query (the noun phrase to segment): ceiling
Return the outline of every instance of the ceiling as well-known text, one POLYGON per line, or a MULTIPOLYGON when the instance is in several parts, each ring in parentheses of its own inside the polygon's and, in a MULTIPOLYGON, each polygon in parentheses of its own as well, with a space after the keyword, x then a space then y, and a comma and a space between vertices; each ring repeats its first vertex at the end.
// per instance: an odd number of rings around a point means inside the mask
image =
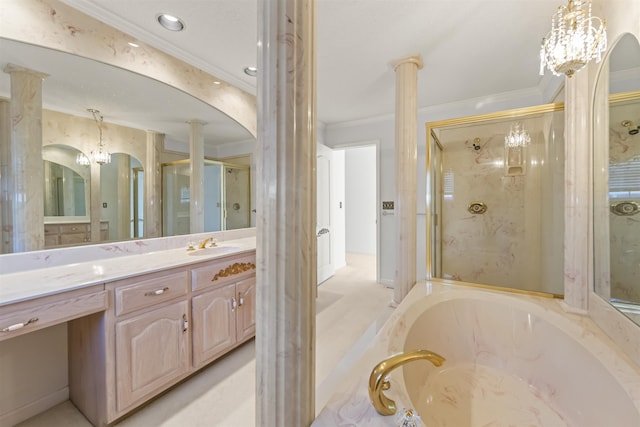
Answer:
MULTIPOLYGON (((543 91, 545 83, 539 75, 539 47, 541 39, 550 29, 551 17, 561 0, 316 0, 316 22, 318 119, 328 124, 392 114, 394 110, 395 76, 389 62, 409 55, 420 54, 425 66, 419 74, 418 91, 418 107, 425 107, 485 97, 506 92, 543 91)), ((251 93, 256 93, 256 79, 243 74, 244 67, 256 65, 257 23, 257 0, 64 0, 62 1, 129 34, 135 38, 172 54, 251 93), (187 24, 182 32, 172 32, 164 29, 157 23, 156 16, 163 11, 179 17, 187 24)))
MULTIPOLYGON (((539 47, 541 39, 550 28, 552 15, 561 1, 554 0, 316 0, 316 36, 317 114, 320 121, 327 125, 393 114, 395 105, 395 76, 390 62, 411 55, 420 55, 425 63, 418 77, 418 107, 423 108, 465 101, 480 103, 497 95, 503 98, 539 95, 542 100, 547 87, 559 86, 562 79, 547 72, 543 78, 539 74, 539 47)), ((162 50, 252 94, 256 94, 256 79, 243 73, 244 67, 257 65, 257 0, 61 0, 67 4, 128 34, 134 39, 162 50), (186 25, 182 32, 167 31, 158 24, 156 17, 162 11, 182 18, 186 25)), ((105 90, 101 97, 105 105, 105 120, 123 124, 132 123, 182 138, 189 128, 183 125, 189 114, 200 114, 202 106, 177 107, 161 102, 168 96, 139 100, 141 113, 135 116, 131 108, 118 113, 111 109, 122 103, 116 94, 109 94, 105 90), (150 106, 161 110, 160 119, 149 116, 150 106), (173 113, 181 111, 186 117, 168 117, 173 113), (108 117, 119 114, 123 117, 108 117)), ((223 124, 227 117, 220 114, 215 118, 205 118, 208 122, 219 119, 219 125, 206 127, 206 138, 222 143, 245 140, 251 136, 238 126, 223 124)), ((85 74, 95 79, 83 79, 83 85, 108 87, 107 80, 127 77, 91 71, 85 74), (101 85, 96 82, 95 75, 106 81, 101 85)), ((69 99, 83 72, 66 78, 58 92, 65 92, 69 99)), ((36 53, 43 65, 39 71, 47 72, 55 61, 36 53)), ((4 44, 0 48, 3 62, 10 56, 4 44)), ((77 104, 87 105, 90 100, 80 99, 77 104)), ((131 92, 119 95, 131 97, 131 92)))

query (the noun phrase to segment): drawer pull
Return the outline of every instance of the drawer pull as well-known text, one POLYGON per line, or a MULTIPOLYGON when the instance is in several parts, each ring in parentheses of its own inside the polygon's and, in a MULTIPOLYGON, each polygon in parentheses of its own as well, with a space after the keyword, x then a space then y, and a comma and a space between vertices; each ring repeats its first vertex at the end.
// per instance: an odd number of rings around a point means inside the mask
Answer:
POLYGON ((234 312, 237 307, 237 303, 235 298, 232 298, 231 301, 232 312, 233 310, 234 312))
POLYGON ((238 307, 240 307, 244 304, 244 300, 242 295, 239 295, 238 298, 238 307))
POLYGON ((161 295, 165 292, 169 290, 169 287, 164 287, 164 288, 153 291, 146 292, 144 295, 147 296, 156 296, 161 295))
POLYGON ((32 323, 38 322, 38 318, 32 318, 25 322, 19 323, 18 323, 8 326, 0 330, 2 332, 9 332, 17 330, 22 328, 32 323))
POLYGON ((186 333, 188 329, 189 325, 189 323, 186 314, 183 314, 183 333, 186 333))

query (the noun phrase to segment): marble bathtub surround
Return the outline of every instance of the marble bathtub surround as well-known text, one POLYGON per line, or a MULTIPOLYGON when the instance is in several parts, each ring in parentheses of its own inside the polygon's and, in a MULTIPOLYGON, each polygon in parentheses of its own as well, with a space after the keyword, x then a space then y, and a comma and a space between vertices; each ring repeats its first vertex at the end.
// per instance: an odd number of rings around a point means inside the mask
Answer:
POLYGON ((417 225, 415 212, 417 211, 416 193, 417 183, 417 73, 424 66, 420 56, 410 56, 392 62, 396 75, 395 140, 396 170, 401 172, 396 175, 396 193, 395 210, 397 231, 396 236, 396 265, 394 285, 394 303, 399 303, 404 298, 416 281, 416 229, 417 225))
POLYGON ((412 362, 392 372, 389 377, 391 388, 384 393, 396 401, 398 407, 414 408, 426 425, 463 425, 473 427, 498 422, 511 425, 560 426, 591 426, 614 425, 624 427, 636 425, 640 422, 640 370, 589 317, 567 313, 556 299, 476 289, 433 281, 416 285, 382 328, 373 343, 312 425, 318 427, 342 425, 395 426, 395 419, 377 414, 369 399, 367 388, 370 371, 377 363, 395 353, 426 348, 448 359, 439 369, 428 363, 412 362), (567 370, 563 361, 571 359, 572 369, 567 370))

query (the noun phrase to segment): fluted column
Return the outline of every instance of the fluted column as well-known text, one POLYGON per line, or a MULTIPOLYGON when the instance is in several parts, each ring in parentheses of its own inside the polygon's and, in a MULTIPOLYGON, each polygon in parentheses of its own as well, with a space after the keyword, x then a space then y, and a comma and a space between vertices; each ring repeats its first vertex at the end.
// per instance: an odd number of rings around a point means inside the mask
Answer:
POLYGON ((197 120, 192 120, 188 122, 190 126, 190 233, 198 233, 204 231, 204 137, 203 130, 204 122, 197 120))
POLYGON ((161 173, 160 152, 164 142, 165 135, 157 132, 147 131, 146 160, 144 168, 145 183, 144 184, 144 238, 161 237, 162 233, 161 212, 161 173))
POLYGON ((258 96, 257 203, 257 243, 256 420, 256 426, 302 427, 310 425, 314 418, 316 256, 315 220, 316 212, 315 164, 316 160, 315 70, 314 22, 315 0, 272 0, 258 2, 258 96))
POLYGON ((396 75, 396 122, 395 127, 396 163, 396 197, 395 206, 396 230, 396 267, 393 300, 399 304, 416 282, 416 226, 417 156, 417 72, 423 65, 420 56, 411 56, 393 62, 396 75))
POLYGON ((3 70, 10 74, 11 86, 10 117, 11 127, 9 172, 7 176, 9 188, 9 193, 13 195, 11 202, 11 224, 5 225, 13 230, 12 252, 20 252, 40 249, 44 249, 44 208, 42 158, 42 80, 48 76, 39 72, 9 64, 3 70))
POLYGON ((0 254, 12 252, 12 234, 9 227, 12 223, 11 218, 11 195, 8 184, 8 176, 10 168, 10 141, 11 137, 10 128, 10 105, 8 100, 4 99, 0 99, 0 254))

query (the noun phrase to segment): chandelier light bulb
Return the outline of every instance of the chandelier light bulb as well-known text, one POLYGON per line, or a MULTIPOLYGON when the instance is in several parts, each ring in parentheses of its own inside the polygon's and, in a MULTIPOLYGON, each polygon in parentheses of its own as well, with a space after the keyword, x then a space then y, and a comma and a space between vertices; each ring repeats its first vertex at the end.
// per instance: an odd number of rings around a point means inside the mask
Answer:
POLYGON ((531 138, 528 132, 518 123, 511 124, 510 133, 505 137, 505 146, 508 148, 515 148, 528 146, 531 142, 531 138))
POLYGON ((542 40, 540 55, 540 75, 543 75, 545 66, 556 76, 564 74, 571 77, 593 59, 599 63, 607 47, 606 28, 606 21, 591 15, 591 0, 569 0, 568 6, 559 6, 557 12, 552 18, 552 26, 550 31, 542 40))

